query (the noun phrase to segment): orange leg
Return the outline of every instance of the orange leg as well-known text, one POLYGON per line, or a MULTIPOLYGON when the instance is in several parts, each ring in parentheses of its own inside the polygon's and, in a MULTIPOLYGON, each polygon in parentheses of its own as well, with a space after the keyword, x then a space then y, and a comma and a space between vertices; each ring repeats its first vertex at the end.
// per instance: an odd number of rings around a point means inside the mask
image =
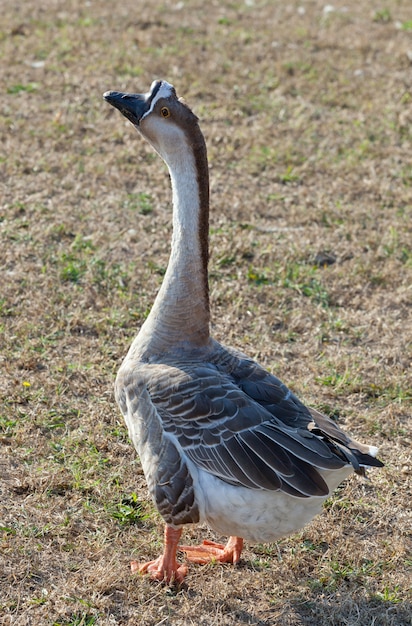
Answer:
POLYGON ((188 571, 187 565, 178 563, 176 559, 176 554, 180 537, 182 533, 182 529, 174 529, 173 527, 166 525, 164 533, 164 551, 162 555, 155 560, 142 564, 135 561, 131 561, 131 569, 133 573, 138 572, 142 574, 148 573, 153 580, 164 581, 168 583, 182 583, 188 571))
POLYGON ((215 561, 225 563, 237 563, 240 558, 243 545, 243 539, 239 537, 231 536, 226 545, 227 546, 206 540, 199 546, 179 546, 179 550, 184 551, 189 561, 200 564, 204 564, 215 561))

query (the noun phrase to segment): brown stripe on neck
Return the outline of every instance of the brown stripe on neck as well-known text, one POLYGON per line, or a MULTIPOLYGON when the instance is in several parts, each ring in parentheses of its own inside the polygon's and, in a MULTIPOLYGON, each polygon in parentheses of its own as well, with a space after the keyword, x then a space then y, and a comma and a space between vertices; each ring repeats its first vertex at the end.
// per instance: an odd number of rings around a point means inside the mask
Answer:
POLYGON ((193 153, 196 167, 196 172, 199 194, 199 215, 198 234, 200 246, 200 252, 202 261, 203 279, 205 294, 205 303, 209 312, 209 296, 208 273, 209 245, 209 174, 206 144, 202 133, 197 123, 196 126, 191 128, 189 142, 193 149, 193 153))

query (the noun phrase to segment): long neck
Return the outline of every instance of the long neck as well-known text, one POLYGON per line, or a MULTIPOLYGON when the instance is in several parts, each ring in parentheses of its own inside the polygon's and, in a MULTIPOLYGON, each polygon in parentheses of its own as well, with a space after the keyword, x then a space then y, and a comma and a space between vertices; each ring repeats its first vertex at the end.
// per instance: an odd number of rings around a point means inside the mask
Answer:
POLYGON ((210 319, 207 266, 208 257, 209 182, 206 149, 202 134, 199 129, 191 141, 165 159, 169 169, 173 193, 173 231, 171 253, 166 273, 163 282, 150 313, 135 341, 135 347, 140 355, 162 354, 176 348, 194 349, 206 345, 209 339, 209 323, 210 319))

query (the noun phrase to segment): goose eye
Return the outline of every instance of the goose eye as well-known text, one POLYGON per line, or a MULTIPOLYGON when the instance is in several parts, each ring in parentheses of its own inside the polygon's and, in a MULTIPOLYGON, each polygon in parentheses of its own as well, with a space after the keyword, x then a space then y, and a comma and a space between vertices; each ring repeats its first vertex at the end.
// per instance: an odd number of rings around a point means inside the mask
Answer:
POLYGON ((162 107, 160 112, 161 112, 162 117, 166 118, 170 116, 170 112, 168 108, 166 107, 162 107))

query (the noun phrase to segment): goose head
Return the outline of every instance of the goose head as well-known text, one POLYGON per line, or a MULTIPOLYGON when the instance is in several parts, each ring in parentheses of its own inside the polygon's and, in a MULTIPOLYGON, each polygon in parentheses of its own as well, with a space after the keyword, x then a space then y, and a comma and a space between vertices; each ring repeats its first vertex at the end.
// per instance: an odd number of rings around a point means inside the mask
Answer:
POLYGON ((163 80, 158 80, 153 82, 148 92, 143 94, 125 93, 114 91, 108 91, 103 94, 104 99, 121 112, 135 127, 138 131, 153 147, 166 162, 173 158, 179 150, 187 148, 188 141, 197 134, 198 126, 198 119, 195 115, 177 96, 173 85, 163 80))

